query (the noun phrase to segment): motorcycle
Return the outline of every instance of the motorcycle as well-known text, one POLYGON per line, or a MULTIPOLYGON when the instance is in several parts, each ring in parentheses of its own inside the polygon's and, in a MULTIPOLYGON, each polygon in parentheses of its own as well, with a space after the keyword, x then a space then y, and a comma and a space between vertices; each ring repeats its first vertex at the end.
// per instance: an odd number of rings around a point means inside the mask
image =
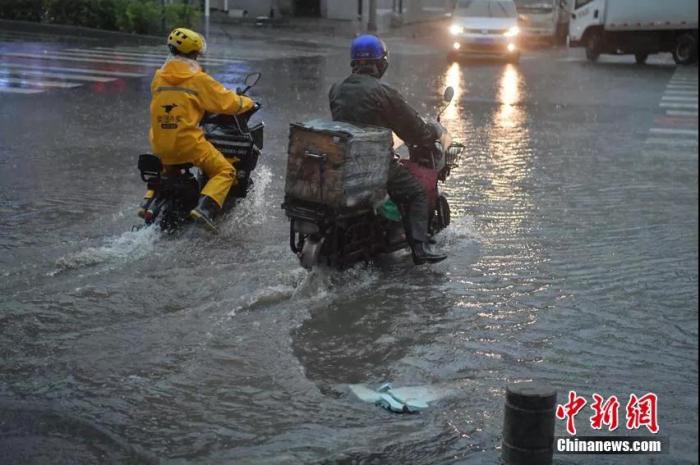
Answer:
MULTIPOLYGON (((144 220, 146 226, 158 224, 162 231, 171 232, 190 222, 189 213, 197 205, 200 194, 208 179, 202 170, 190 163, 164 166, 158 156, 151 154, 141 154, 137 160, 141 178, 147 185, 148 190, 139 214, 144 220)), ((257 103, 250 111, 239 115, 205 114, 200 124, 204 131, 205 138, 217 148, 236 169, 237 184, 232 187, 219 214, 223 214, 231 210, 239 200, 246 197, 253 184, 251 175, 256 167, 263 147, 264 131, 264 122, 258 122, 251 125, 250 119, 262 106, 257 103)), ((244 95, 257 84, 261 77, 261 73, 251 73, 245 79, 245 89, 237 89, 238 95, 244 95)))
MULTIPOLYGON (((390 253, 410 247, 403 221, 405 217, 402 207, 387 199, 380 205, 374 208, 351 208, 340 211, 286 196, 282 207, 290 221, 289 245, 293 253, 297 255, 302 266, 307 269, 324 264, 341 270, 361 261, 368 261, 380 254, 390 253)), ((423 185, 428 196, 430 211, 429 233, 432 237, 450 225, 450 208, 447 198, 439 189, 438 181, 445 182, 449 177, 465 147, 461 144, 453 142, 447 130, 441 125, 442 135, 431 150, 409 150, 409 156, 400 160, 423 185)), ((438 125, 441 115, 454 98, 454 89, 448 86, 443 97, 445 104, 436 119, 438 125)), ((395 144, 395 151, 405 152, 406 147, 395 144)))

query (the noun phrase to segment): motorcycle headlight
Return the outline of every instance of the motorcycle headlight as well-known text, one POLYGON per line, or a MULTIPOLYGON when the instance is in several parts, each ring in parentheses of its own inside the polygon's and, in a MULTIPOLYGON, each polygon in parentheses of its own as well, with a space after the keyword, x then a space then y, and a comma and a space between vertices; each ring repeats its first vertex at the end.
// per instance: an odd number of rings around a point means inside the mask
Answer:
POLYGON ((464 32, 464 28, 458 25, 452 25, 449 29, 450 33, 453 35, 458 35, 463 33, 464 32))
POLYGON ((504 36, 509 37, 514 37, 518 35, 519 35, 520 31, 519 27, 515 26, 508 29, 509 30, 504 33, 504 36))

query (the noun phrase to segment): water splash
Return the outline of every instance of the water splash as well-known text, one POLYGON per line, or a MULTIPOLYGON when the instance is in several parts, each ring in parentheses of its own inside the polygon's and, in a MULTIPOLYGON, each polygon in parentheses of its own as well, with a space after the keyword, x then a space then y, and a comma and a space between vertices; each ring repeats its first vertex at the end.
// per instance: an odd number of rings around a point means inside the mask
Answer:
POLYGON ((47 275, 54 276, 65 271, 89 267, 112 262, 124 262, 138 260, 154 252, 159 235, 158 228, 150 227, 124 233, 118 236, 107 239, 104 245, 97 247, 89 247, 77 252, 59 258, 56 262, 57 269, 47 275))
POLYGON ((229 312, 228 316, 235 316, 238 312, 264 306, 274 305, 288 300, 306 305, 318 304, 330 299, 340 298, 344 295, 353 295, 376 284, 379 278, 378 272, 363 265, 359 265, 343 272, 321 267, 309 272, 300 268, 293 271, 280 274, 274 277, 275 284, 263 288, 253 293, 240 298, 237 305, 229 312))
POLYGON ((452 218, 450 225, 442 232, 434 237, 440 247, 460 245, 466 241, 469 242, 480 242, 484 239, 478 231, 474 218, 467 216, 452 218))
POLYGON ((293 286, 281 285, 277 285, 262 289, 240 299, 240 303, 232 310, 227 314, 230 316, 234 316, 241 311, 246 310, 250 310, 262 306, 274 305, 290 299, 294 295, 295 289, 293 286))
POLYGON ((293 297, 296 300, 309 300, 317 302, 330 298, 339 297, 345 294, 355 294, 376 284, 379 279, 379 273, 374 269, 363 264, 359 264, 344 271, 339 271, 323 267, 316 268, 305 275, 296 288, 293 297))
POLYGON ((259 226, 263 224, 267 221, 268 217, 266 213, 269 209, 269 201, 267 194, 268 189, 272 181, 273 177, 271 170, 265 166, 261 166, 254 172, 252 176, 254 184, 250 190, 247 197, 239 202, 221 225, 220 230, 224 236, 228 236, 237 232, 242 228, 248 228, 252 226, 259 226))

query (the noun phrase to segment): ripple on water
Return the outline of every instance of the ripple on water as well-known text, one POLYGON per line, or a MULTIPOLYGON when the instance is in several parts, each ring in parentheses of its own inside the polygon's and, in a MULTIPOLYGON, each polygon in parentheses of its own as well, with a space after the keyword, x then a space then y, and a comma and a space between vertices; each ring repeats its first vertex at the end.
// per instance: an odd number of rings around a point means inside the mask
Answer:
POLYGON ((0 406, 0 447, 3 465, 24 465, 32 463, 44 463, 82 465, 102 464, 109 465, 150 465, 160 463, 157 458, 137 447, 131 445, 116 435, 95 424, 49 406, 34 405, 29 403, 1 401, 0 406))

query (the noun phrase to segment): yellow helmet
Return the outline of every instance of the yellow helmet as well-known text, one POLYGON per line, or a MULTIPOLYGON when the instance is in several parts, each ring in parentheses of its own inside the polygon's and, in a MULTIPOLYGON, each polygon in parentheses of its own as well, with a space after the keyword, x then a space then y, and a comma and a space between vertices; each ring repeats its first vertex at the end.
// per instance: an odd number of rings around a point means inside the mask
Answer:
POLYGON ((203 54, 206 52, 206 43, 204 37, 198 33, 189 29, 183 28, 175 28, 169 35, 167 45, 182 54, 187 55, 192 53, 203 54))

